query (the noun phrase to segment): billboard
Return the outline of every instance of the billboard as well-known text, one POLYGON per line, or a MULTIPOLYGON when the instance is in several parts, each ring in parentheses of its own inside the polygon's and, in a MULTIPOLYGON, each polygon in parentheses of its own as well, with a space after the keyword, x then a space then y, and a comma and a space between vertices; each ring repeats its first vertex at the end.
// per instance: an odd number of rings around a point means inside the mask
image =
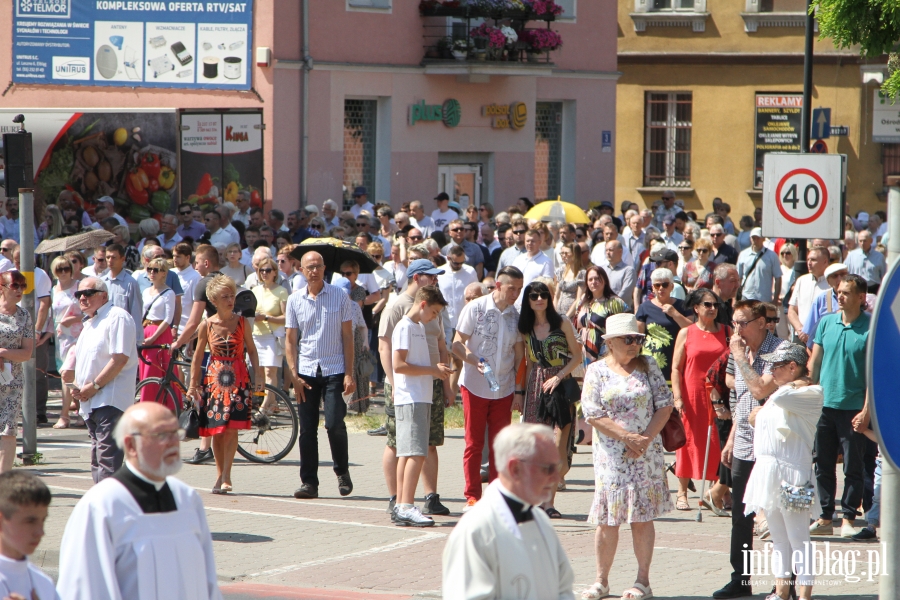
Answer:
POLYGON ((147 0, 13 0, 13 81, 17 83, 64 85, 248 90, 252 86, 250 77, 253 13, 253 0, 210 2, 179 2, 147 0))
POLYGON ((800 152, 801 148, 800 140, 801 130, 802 94, 776 93, 757 93, 755 102, 756 118, 755 136, 754 189, 761 190, 763 186, 764 160, 765 154, 769 152, 800 152))

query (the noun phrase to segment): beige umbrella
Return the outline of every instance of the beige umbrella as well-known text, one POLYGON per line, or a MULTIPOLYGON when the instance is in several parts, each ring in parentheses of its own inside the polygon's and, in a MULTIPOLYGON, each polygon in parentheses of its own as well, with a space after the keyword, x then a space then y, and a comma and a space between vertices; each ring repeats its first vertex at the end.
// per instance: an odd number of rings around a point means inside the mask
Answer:
POLYGON ((42 241, 34 251, 38 254, 45 254, 63 252, 71 250, 83 250, 96 248, 115 238, 115 234, 106 231, 102 229, 96 229, 92 231, 54 239, 42 241))

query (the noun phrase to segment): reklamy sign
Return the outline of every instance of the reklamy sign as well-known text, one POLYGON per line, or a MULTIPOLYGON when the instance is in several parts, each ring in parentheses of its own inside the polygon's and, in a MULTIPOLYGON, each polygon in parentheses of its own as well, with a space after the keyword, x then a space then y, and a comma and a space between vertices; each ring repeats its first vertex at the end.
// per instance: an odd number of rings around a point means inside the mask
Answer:
POLYGON ((802 100, 802 94, 785 94, 757 93, 756 98, 755 163, 754 180, 754 189, 762 189, 764 176, 764 158, 767 152, 801 152, 800 139, 802 100))
POLYGON ((487 105, 482 107, 482 116, 491 117, 491 127, 497 129, 507 129, 520 130, 527 124, 527 108, 525 104, 521 102, 512 102, 514 103, 501 105, 495 104, 487 105))
POLYGON ((446 99, 442 105, 426 105, 424 100, 409 106, 409 125, 412 126, 421 121, 442 121, 444 125, 451 128, 457 126, 461 118, 461 106, 457 99, 446 99))
POLYGON ((210 2, 184 2, 152 0, 13 0, 13 82, 34 84, 246 90, 251 88, 250 72, 252 40, 253 0, 210 2))
POLYGON ((882 95, 881 91, 877 89, 873 92, 874 94, 873 104, 872 141, 880 143, 896 143, 900 142, 900 101, 889 98, 882 95))

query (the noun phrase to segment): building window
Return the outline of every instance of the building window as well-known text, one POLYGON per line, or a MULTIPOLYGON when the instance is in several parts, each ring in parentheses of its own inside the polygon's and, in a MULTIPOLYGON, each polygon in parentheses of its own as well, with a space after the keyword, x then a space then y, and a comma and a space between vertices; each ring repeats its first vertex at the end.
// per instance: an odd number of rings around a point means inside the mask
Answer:
POLYGON ((564 21, 575 21, 577 13, 577 0, 558 0, 557 4, 563 8, 563 13, 556 17, 557 20, 564 21))
POLYGON ((888 177, 893 177, 900 176, 900 144, 894 143, 884 143, 882 146, 883 186, 897 185, 888 183, 888 177))
POLYGON ((376 133, 377 101, 346 99, 344 114, 343 173, 344 199, 344 207, 349 208, 353 203, 351 197, 354 189, 359 186, 366 187, 371 198, 374 194, 376 162, 376 133))
POLYGON ((563 106, 561 102, 536 102, 535 129, 535 200, 555 199, 560 195, 561 179, 562 129, 562 120, 563 106))
POLYGON ((668 93, 646 92, 644 185, 648 187, 690 187, 692 97, 691 93, 668 93))
POLYGON ((348 9, 355 9, 381 11, 390 11, 392 7, 392 0, 346 0, 348 9))
POLYGON ((689 10, 694 10, 694 0, 653 0, 652 10, 655 11, 689 10))
POLYGON ((759 12, 763 13, 778 12, 780 13, 795 12, 805 13, 807 6, 806 0, 759 0, 759 12))

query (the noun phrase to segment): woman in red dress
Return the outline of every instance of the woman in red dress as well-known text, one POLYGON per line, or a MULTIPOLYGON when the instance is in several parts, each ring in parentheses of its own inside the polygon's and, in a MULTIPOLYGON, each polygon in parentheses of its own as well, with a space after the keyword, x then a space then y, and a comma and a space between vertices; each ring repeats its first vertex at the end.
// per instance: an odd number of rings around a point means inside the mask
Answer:
POLYGON ((679 487, 676 500, 676 510, 691 510, 687 500, 688 486, 691 479, 715 482, 700 503, 722 517, 727 515, 723 508, 723 499, 728 488, 718 482, 718 470, 720 459, 720 445, 717 433, 709 436, 712 408, 705 383, 706 374, 711 365, 727 349, 729 332, 725 326, 715 323, 721 299, 713 292, 705 287, 694 291, 688 299, 688 307, 693 309, 697 317, 696 322, 678 333, 675 344, 672 374, 672 383, 675 409, 681 414, 686 434, 686 445, 676 451, 675 473, 679 480, 679 487), (710 441, 706 473, 702 473, 708 436, 710 441))
POLYGON ((245 326, 245 318, 233 312, 237 288, 233 280, 225 275, 215 275, 206 287, 207 296, 218 312, 207 319, 205 325, 199 328, 196 354, 198 358, 209 348, 209 362, 200 387, 195 384, 201 381, 202 360, 193 360, 188 395, 197 402, 200 437, 211 436, 218 477, 212 491, 215 495, 232 491, 231 470, 238 443, 238 430, 251 428, 251 401, 250 378, 245 359, 246 350, 255 374, 254 390, 258 392, 262 390, 264 377, 252 337, 252 329, 245 326))

